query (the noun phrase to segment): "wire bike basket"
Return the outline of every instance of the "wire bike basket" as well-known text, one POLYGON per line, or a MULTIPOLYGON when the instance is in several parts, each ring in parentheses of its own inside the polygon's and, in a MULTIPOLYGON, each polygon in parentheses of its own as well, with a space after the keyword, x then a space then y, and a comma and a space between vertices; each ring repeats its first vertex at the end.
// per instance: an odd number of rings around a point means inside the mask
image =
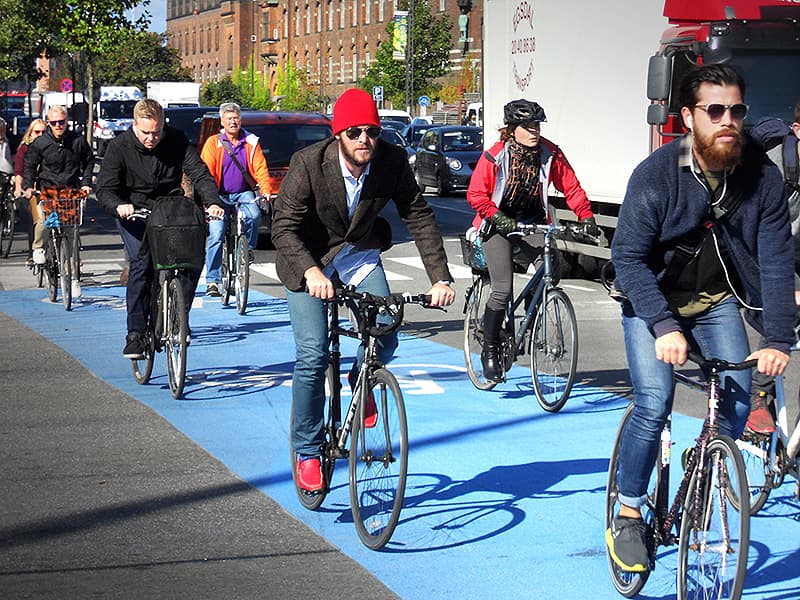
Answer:
POLYGON ((57 187, 51 188, 43 187, 40 196, 40 206, 45 218, 45 225, 49 228, 55 228, 65 226, 78 226, 82 225, 84 203, 86 194, 80 190, 64 187, 57 187))

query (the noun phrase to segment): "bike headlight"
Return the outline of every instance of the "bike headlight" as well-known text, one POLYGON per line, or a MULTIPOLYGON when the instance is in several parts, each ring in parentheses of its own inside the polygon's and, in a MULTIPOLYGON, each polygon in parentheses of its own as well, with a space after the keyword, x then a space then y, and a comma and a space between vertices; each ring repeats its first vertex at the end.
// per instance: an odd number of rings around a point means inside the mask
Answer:
POLYGON ((462 166, 462 165, 461 161, 455 158, 447 158, 446 161, 449 167, 452 171, 457 171, 461 170, 462 166))

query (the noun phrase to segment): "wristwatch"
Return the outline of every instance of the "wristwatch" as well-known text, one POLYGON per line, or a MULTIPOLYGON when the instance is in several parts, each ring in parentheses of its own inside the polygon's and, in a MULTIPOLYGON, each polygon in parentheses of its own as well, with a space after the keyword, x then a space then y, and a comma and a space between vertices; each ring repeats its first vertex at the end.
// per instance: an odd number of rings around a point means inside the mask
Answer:
POLYGON ((453 282, 448 280, 439 280, 441 281, 437 281, 436 284, 441 285, 445 285, 452 288, 453 286, 453 282))

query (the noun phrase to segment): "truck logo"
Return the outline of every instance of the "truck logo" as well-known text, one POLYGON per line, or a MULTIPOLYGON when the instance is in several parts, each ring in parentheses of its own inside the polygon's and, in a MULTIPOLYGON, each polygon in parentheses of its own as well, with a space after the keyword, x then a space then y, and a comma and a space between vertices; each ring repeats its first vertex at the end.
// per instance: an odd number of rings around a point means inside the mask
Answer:
POLYGON ((524 0, 516 6, 512 19, 513 32, 511 42, 511 58, 513 75, 516 86, 520 91, 524 91, 530 84, 533 78, 533 55, 535 51, 536 42, 534 33, 532 8, 529 2, 524 0))

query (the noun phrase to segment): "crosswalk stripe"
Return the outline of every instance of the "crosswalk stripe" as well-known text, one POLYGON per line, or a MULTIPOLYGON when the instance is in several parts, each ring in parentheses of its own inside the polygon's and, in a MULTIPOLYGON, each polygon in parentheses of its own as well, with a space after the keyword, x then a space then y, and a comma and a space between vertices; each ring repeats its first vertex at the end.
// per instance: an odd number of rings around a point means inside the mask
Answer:
MULTIPOLYGON (((419 269, 424 270, 424 266, 420 257, 416 256, 411 256, 409 257, 381 257, 385 261, 392 261, 419 269)), ((465 266, 448 263, 448 268, 455 279, 468 279, 472 277, 472 273, 470 268, 465 266)))

